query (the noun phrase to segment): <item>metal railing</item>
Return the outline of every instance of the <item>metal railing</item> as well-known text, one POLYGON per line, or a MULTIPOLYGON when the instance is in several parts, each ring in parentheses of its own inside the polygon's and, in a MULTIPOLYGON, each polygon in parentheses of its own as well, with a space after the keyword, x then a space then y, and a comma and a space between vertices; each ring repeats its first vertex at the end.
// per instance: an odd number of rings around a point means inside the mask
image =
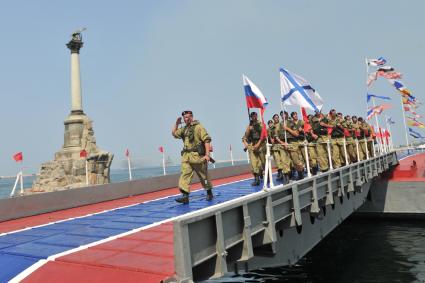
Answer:
POLYGON ((265 245, 273 245, 277 240, 275 224, 288 219, 291 227, 303 227, 301 212, 307 212, 314 217, 318 215, 322 207, 335 204, 335 198, 348 194, 360 192, 363 185, 369 182, 391 166, 397 164, 397 158, 394 151, 324 173, 299 181, 284 185, 273 186, 264 190, 180 217, 174 220, 174 239, 175 265, 178 282, 192 282, 194 278, 198 278, 202 265, 202 276, 213 277, 219 277, 228 272, 228 263, 246 261, 254 257, 254 250, 265 245))

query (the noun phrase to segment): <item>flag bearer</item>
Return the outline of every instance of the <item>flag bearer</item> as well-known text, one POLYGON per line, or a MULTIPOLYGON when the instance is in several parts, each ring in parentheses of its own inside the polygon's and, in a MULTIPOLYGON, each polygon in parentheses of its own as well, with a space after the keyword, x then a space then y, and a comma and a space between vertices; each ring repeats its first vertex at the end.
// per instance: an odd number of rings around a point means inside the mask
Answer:
POLYGON ((260 186, 260 176, 263 173, 265 164, 266 144, 265 139, 261 139, 262 125, 258 120, 256 112, 250 112, 250 123, 246 130, 244 135, 242 139, 244 146, 244 150, 249 152, 249 157, 251 161, 251 170, 254 177, 254 181, 250 184, 253 186, 260 186))
POLYGON ((328 119, 320 112, 316 112, 312 119, 312 123, 313 133, 318 136, 316 148, 317 152, 317 159, 319 167, 321 172, 325 172, 329 170, 329 164, 327 144, 329 140, 328 131, 328 119))
POLYGON ((179 181, 179 188, 182 193, 182 197, 176 199, 177 202, 184 204, 189 203, 190 184, 193 176, 194 170, 198 176, 203 187, 207 192, 206 200, 209 201, 213 199, 213 195, 212 191, 213 187, 208 172, 208 161, 210 161, 210 148, 211 138, 204 127, 197 120, 193 120, 193 114, 191 110, 181 112, 186 126, 179 128, 182 118, 178 117, 172 131, 172 135, 177 139, 182 139, 184 144, 183 149, 181 152, 181 173, 179 181))

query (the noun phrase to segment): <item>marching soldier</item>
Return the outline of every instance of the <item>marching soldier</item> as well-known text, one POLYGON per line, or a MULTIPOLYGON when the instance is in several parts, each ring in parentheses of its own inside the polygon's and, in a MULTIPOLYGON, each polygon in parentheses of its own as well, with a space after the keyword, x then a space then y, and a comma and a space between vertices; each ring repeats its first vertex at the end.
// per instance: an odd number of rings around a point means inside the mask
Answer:
MULTIPOLYGON (((276 125, 273 120, 269 120, 268 123, 268 136, 269 142, 271 146, 270 152, 273 157, 274 160, 278 171, 277 178, 276 180, 278 181, 283 179, 283 165, 280 153, 278 146, 279 146, 276 139, 275 140, 276 125)), ((279 118, 277 114, 276 113, 273 117, 273 119, 277 117, 279 123, 279 118)))
POLYGON ((341 124, 342 121, 340 119, 337 115, 335 109, 332 109, 329 114, 329 123, 332 127, 331 138, 332 149, 331 150, 332 154, 332 158, 333 168, 337 168, 341 167, 342 163, 342 161, 341 163, 342 157, 345 161, 345 156, 343 147, 343 143, 344 133, 341 124))
POLYGON ((261 139, 262 126, 260 122, 258 121, 256 112, 250 112, 250 125, 248 126, 242 139, 244 146, 244 150, 249 152, 249 157, 251 161, 251 170, 254 176, 254 180, 251 184, 252 186, 256 186, 260 185, 260 177, 264 169, 265 164, 266 144, 265 139, 261 139))
POLYGON ((317 140, 316 151, 317 149, 317 159, 319 167, 321 172, 325 172, 329 170, 329 164, 327 144, 329 140, 328 129, 329 125, 328 124, 328 119, 320 112, 316 112, 312 119, 312 123, 313 133, 318 137, 317 140))
POLYGON ((282 122, 281 132, 277 140, 280 144, 285 146, 288 152, 293 164, 294 168, 298 174, 298 179, 302 179, 304 176, 304 166, 301 154, 299 148, 299 144, 297 139, 300 133, 295 129, 296 127, 294 121, 287 119, 287 115, 285 112, 285 118, 282 122), (286 143, 285 140, 285 135, 286 137, 286 143))
POLYGON ((350 116, 346 115, 343 122, 342 123, 343 128, 344 127, 345 131, 346 147, 349 158, 348 157, 349 162, 353 163, 357 161, 357 158, 355 150, 355 134, 354 129, 353 122, 350 116))
POLYGON ((305 133, 306 141, 308 142, 307 146, 309 159, 310 169, 311 167, 311 173, 316 176, 318 169, 317 154, 316 149, 318 136, 314 133, 312 127, 311 128, 313 115, 309 114, 308 117, 309 122, 310 126, 309 128, 305 129, 305 133))
POLYGON ((372 157, 374 156, 374 152, 373 148, 374 144, 375 136, 374 128, 369 124, 365 121, 364 120, 362 126, 365 133, 365 134, 367 141, 367 145, 369 153, 369 156, 372 157))
POLYGON ((181 174, 179 180, 179 188, 182 193, 182 197, 176 199, 177 202, 184 204, 188 204, 189 202, 190 184, 192 180, 194 171, 196 172, 203 187, 207 192, 206 200, 210 202, 213 198, 212 188, 213 188, 208 172, 208 161, 212 161, 210 154, 210 148, 211 138, 204 127, 197 120, 193 120, 193 114, 191 110, 181 112, 186 126, 179 128, 182 118, 178 117, 172 131, 172 135, 177 139, 183 139, 183 146, 181 162, 181 174))
POLYGON ((358 120, 360 133, 359 138, 359 144, 362 152, 363 158, 364 159, 371 156, 371 154, 368 148, 367 144, 367 140, 370 136, 369 129, 369 127, 365 126, 365 122, 363 118, 359 116, 358 120))
MULTIPOLYGON (((354 135, 353 134, 354 142, 354 148, 356 152, 357 161, 359 161, 364 160, 365 156, 361 147, 362 137, 362 132, 360 128, 360 123, 357 118, 357 116, 352 116, 352 123, 354 135), (358 149, 358 157, 357 154, 357 147, 358 149)), ((363 136, 364 138, 364 133, 363 136)))
MULTIPOLYGON (((282 129, 282 125, 280 122, 278 113, 273 116, 273 121, 275 126, 274 137, 275 146, 276 150, 273 155, 278 155, 280 160, 280 165, 278 165, 278 175, 276 180, 284 183, 288 183, 290 178, 291 168, 291 160, 285 146, 278 142, 279 138, 284 141, 284 133, 282 129), (280 177, 279 174, 279 169, 280 171, 280 177)), ((283 112, 280 114, 283 115, 283 112)))

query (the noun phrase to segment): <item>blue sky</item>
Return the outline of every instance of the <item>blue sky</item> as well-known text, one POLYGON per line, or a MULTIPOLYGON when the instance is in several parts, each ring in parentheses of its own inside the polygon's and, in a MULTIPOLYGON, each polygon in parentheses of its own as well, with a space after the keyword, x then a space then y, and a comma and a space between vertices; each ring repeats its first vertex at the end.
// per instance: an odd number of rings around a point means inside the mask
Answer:
MULTIPOLYGON (((213 138, 216 159, 228 159, 228 146, 232 143, 236 159, 244 157, 241 142, 247 119, 241 75, 245 74, 260 88, 269 100, 266 117, 280 111, 279 67, 284 67, 306 78, 325 100, 324 111, 334 108, 344 113, 366 116, 366 69, 363 58, 385 56, 390 64, 404 74, 403 81, 413 94, 423 101, 425 87, 422 82, 425 40, 423 30, 425 1, 319 1, 253 1, 247 0, 189 1, 52 1, 3 1, 0 13, 0 30, 2 37, 0 60, 0 91, 2 106, 0 113, 2 132, 0 151, 0 175, 15 174, 18 168, 11 156, 18 151, 23 151, 27 171, 36 172, 42 162, 50 160, 63 144, 64 121, 70 110, 70 55, 65 45, 72 31, 80 27, 87 27, 84 37, 85 44, 80 55, 84 111, 94 122, 94 129, 99 147, 115 154, 114 166, 119 167, 124 156, 124 149, 129 148, 134 158, 150 164, 160 164, 159 145, 164 146, 167 154, 177 161, 181 143, 170 136, 171 127, 182 110, 192 109, 195 115, 206 127, 213 138)), ((404 137, 399 96, 387 82, 380 78, 370 89, 374 94, 392 96, 393 109, 387 112, 397 123, 394 128, 395 144, 403 143, 404 137)))

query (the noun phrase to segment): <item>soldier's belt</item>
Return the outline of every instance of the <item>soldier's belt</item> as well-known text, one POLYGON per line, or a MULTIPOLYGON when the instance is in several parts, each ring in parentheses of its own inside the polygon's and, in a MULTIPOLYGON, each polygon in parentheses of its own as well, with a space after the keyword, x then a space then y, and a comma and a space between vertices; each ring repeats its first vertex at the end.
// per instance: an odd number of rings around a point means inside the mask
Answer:
POLYGON ((199 153, 198 149, 195 147, 196 148, 184 149, 181 151, 181 155, 185 154, 183 153, 188 153, 195 152, 199 153))

